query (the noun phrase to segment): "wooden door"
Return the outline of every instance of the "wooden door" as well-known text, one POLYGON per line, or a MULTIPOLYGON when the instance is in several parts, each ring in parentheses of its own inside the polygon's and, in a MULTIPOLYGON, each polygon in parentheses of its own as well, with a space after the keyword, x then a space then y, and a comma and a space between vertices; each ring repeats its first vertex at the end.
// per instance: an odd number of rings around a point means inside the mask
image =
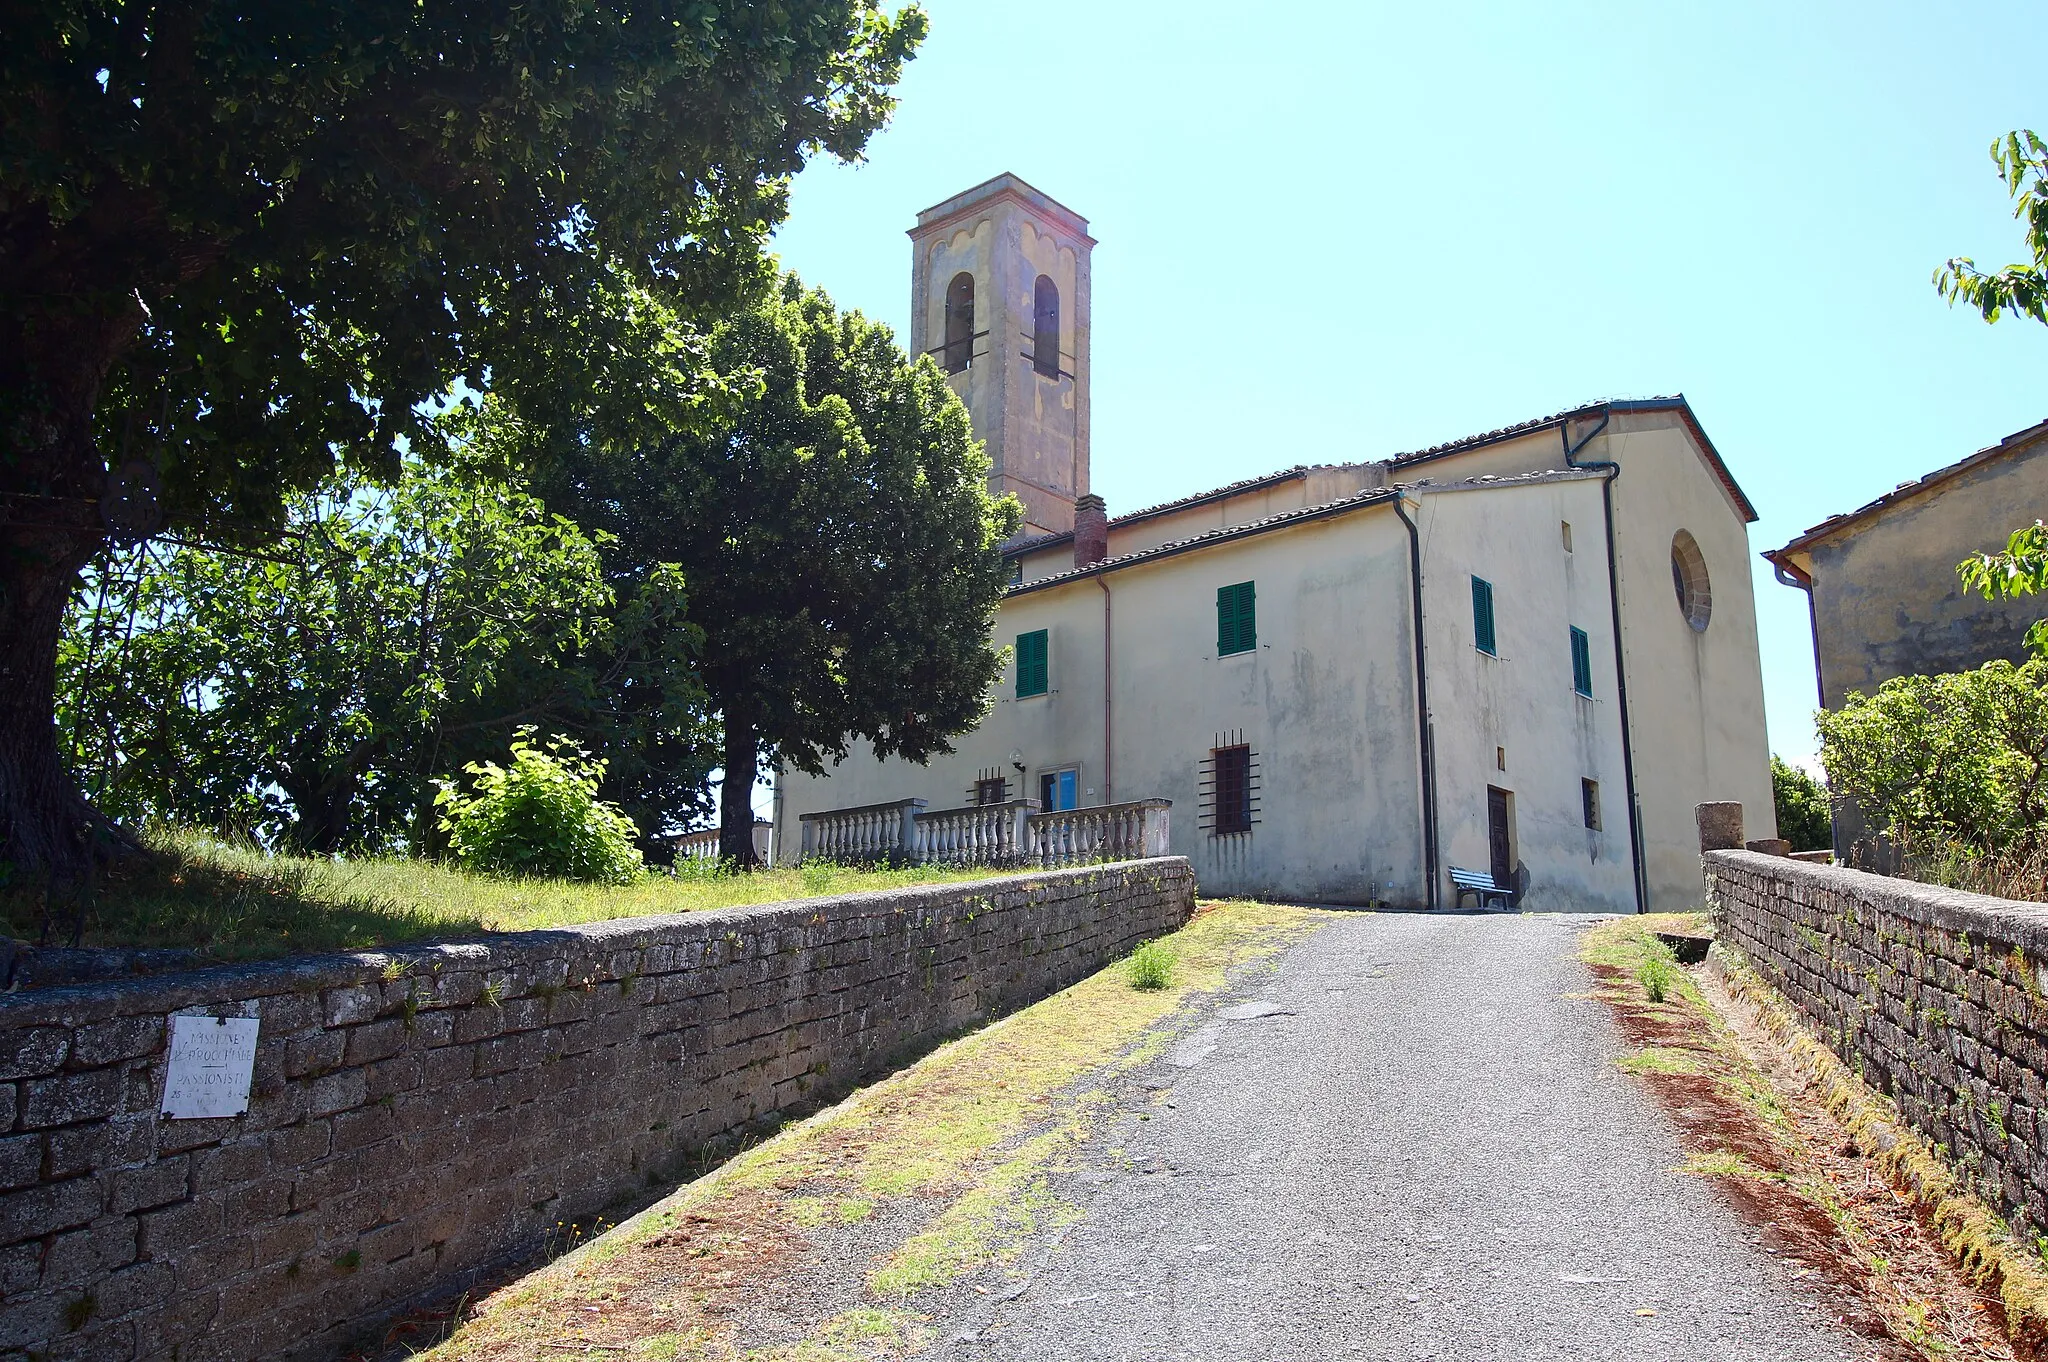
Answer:
POLYGON ((1489 830, 1490 867, 1496 885, 1502 888, 1511 888, 1513 870, 1510 848, 1509 815, 1509 796, 1505 791, 1489 786, 1487 792, 1487 806, 1489 830))

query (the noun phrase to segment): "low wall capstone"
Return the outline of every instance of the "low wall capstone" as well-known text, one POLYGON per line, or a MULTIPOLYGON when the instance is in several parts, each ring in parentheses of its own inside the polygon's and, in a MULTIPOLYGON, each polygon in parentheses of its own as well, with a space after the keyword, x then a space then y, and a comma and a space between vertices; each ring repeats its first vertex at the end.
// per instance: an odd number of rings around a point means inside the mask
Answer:
POLYGON ((2048 905, 2026 904, 1747 850, 1705 850, 1703 856, 1710 908, 1720 942, 1735 946, 1807 1021, 1816 1035, 1866 1082, 1893 1099, 1904 1119, 1967 1176, 1972 1190, 2006 1216, 2021 1244, 2048 1230, 2048 905))
POLYGON ((552 1225, 595 1213, 718 1141, 817 1105, 941 1038, 1073 983, 1192 914, 1194 878, 1185 858, 1164 859, 498 936, 477 940, 106 982, 0 996, 0 1357, 214 1360, 332 1357, 398 1313, 537 1248, 552 1225), (161 1115, 171 1015, 257 1017, 260 1029, 246 1115, 174 1120, 161 1115))

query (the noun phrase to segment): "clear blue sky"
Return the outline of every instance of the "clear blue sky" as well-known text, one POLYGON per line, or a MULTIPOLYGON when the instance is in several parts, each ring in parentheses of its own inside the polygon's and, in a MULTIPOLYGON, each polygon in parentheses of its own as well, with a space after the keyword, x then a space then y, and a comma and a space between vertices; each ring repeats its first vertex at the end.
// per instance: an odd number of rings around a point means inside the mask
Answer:
MULTIPOLYGON (((933 33, 900 87, 901 107, 859 167, 819 162, 801 175, 778 251, 808 281, 908 334, 909 226, 918 210, 1003 170, 1013 171, 1090 219, 1094 253, 1094 484, 1114 513, 1298 462, 1382 457, 1604 397, 1685 392, 1760 513, 1751 548, 1774 548, 1815 522, 2048 416, 2048 327, 1949 310, 1928 279, 1951 253, 1998 265, 2019 257, 2019 231, 1985 149, 2011 127, 2048 127, 2048 100, 2026 68, 2048 34, 2048 10, 2024 4, 1289 4, 928 1, 933 33)), ((1773 747, 1793 758, 1811 754, 1814 686, 1804 599, 1753 559, 1773 747)))

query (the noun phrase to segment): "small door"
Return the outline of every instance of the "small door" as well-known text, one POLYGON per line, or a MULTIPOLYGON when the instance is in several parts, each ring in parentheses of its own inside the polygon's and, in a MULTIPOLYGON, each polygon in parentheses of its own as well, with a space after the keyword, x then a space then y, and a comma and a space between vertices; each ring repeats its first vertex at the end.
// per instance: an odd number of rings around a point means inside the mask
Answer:
POLYGON ((1077 807, 1077 770, 1072 767, 1063 770, 1042 772, 1040 779, 1040 805, 1046 812, 1072 810, 1077 807))
POLYGON ((1490 869, 1496 885, 1506 888, 1512 884, 1511 843, 1509 821, 1509 794, 1490 785, 1487 790, 1487 804, 1489 831, 1490 869))

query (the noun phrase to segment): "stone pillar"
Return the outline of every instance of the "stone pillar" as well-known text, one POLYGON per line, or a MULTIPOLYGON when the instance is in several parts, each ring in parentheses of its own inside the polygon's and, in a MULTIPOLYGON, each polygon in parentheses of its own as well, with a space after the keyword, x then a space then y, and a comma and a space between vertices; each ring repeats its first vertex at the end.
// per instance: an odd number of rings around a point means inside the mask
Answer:
POLYGON ((921 853, 917 816, 927 805, 928 801, 921 799, 902 800, 898 855, 904 861, 916 862, 921 853))
POLYGON ((1105 500, 1100 496, 1090 492, 1078 498, 1075 504, 1074 547, 1074 565, 1077 569, 1092 566, 1108 558, 1108 529, 1105 500))
POLYGON ((1170 854, 1170 832, 1169 813, 1172 801, 1165 799, 1142 800, 1141 857, 1158 857, 1170 854))
POLYGON ((1742 804, 1737 801, 1705 802, 1696 805, 1696 818, 1701 851, 1744 849, 1744 825, 1742 804))

